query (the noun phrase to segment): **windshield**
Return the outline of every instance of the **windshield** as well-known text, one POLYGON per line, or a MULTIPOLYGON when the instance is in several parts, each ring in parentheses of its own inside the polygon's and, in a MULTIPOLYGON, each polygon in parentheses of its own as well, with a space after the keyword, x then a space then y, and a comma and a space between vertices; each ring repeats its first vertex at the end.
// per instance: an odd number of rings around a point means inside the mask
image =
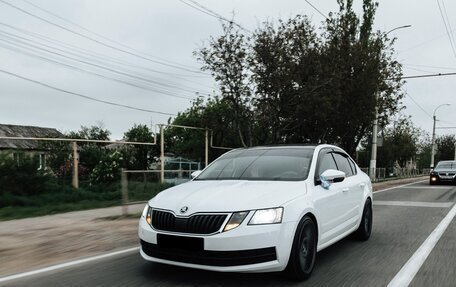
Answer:
POLYGON ((438 163, 435 169, 441 170, 445 169, 446 170, 456 170, 456 161, 451 161, 453 162, 442 162, 438 163))
POLYGON ((238 150, 225 154, 214 162, 197 177, 196 180, 255 180, 282 180, 290 181, 305 180, 308 175, 314 148, 266 148, 264 149, 250 149, 238 150))

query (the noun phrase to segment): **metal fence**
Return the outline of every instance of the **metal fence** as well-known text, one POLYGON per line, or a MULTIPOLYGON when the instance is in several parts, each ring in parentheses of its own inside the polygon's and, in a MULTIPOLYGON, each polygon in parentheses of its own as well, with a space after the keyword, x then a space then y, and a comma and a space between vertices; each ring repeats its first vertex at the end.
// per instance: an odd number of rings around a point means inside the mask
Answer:
POLYGON ((372 181, 376 182, 385 180, 389 178, 406 178, 415 177, 423 175, 428 175, 431 169, 425 168, 427 169, 419 169, 401 168, 397 168, 392 168, 361 168, 362 171, 370 176, 372 181))

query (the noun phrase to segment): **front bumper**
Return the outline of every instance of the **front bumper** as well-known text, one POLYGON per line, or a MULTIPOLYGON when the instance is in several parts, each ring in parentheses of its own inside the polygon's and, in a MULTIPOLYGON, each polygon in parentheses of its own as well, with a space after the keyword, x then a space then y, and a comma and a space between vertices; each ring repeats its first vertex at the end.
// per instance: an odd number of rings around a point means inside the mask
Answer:
POLYGON ((431 174, 430 177, 430 182, 433 183, 456 183, 456 175, 437 174, 436 174, 431 174))
POLYGON ((139 235, 141 243, 141 248, 140 253, 144 259, 155 262, 174 265, 215 271, 244 272, 265 272, 280 271, 284 270, 288 262, 294 235, 295 224, 291 222, 286 223, 250 226, 245 222, 238 227, 229 231, 212 235, 179 234, 154 230, 142 217, 139 223, 139 235), (204 246, 203 250, 190 250, 184 246, 160 247, 157 243, 157 234, 164 234, 178 236, 203 238, 204 242, 204 246))

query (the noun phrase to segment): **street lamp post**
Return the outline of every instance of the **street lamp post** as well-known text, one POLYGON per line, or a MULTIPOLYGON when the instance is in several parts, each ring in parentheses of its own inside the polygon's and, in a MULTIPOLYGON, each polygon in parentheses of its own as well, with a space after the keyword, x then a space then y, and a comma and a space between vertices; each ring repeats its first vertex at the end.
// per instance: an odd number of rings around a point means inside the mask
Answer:
POLYGON ((431 162, 430 167, 433 168, 434 168, 435 147, 435 134, 436 118, 436 111, 441 107, 446 106, 450 106, 450 104, 446 103, 448 104, 442 104, 438 106, 434 109, 433 116, 433 123, 432 138, 431 155, 431 162))
MULTIPOLYGON (((373 124, 371 154, 371 158, 369 168, 369 174, 372 180, 375 180, 376 176, 376 169, 377 147, 378 125, 378 107, 376 103, 375 110, 375 116, 373 124)), ((385 35, 387 35, 392 32, 399 29, 408 28, 412 26, 410 25, 404 25, 402 26, 396 27, 392 29, 385 33, 385 35)))

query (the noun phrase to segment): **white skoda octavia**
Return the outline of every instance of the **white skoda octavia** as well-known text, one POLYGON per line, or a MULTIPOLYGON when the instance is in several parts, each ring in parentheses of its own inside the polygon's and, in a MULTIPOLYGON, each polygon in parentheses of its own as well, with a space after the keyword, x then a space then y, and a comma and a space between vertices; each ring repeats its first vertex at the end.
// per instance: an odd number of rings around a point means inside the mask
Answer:
POLYGON ((305 279, 310 276, 314 266, 317 252, 355 232, 359 240, 367 240, 370 236, 372 225, 372 186, 369 178, 342 149, 331 145, 312 146, 288 146, 258 147, 233 150, 221 156, 201 172, 190 182, 167 189, 150 200, 144 209, 139 225, 139 233, 142 257, 147 260, 167 264, 217 271, 250 272, 288 271, 297 279, 305 279))

